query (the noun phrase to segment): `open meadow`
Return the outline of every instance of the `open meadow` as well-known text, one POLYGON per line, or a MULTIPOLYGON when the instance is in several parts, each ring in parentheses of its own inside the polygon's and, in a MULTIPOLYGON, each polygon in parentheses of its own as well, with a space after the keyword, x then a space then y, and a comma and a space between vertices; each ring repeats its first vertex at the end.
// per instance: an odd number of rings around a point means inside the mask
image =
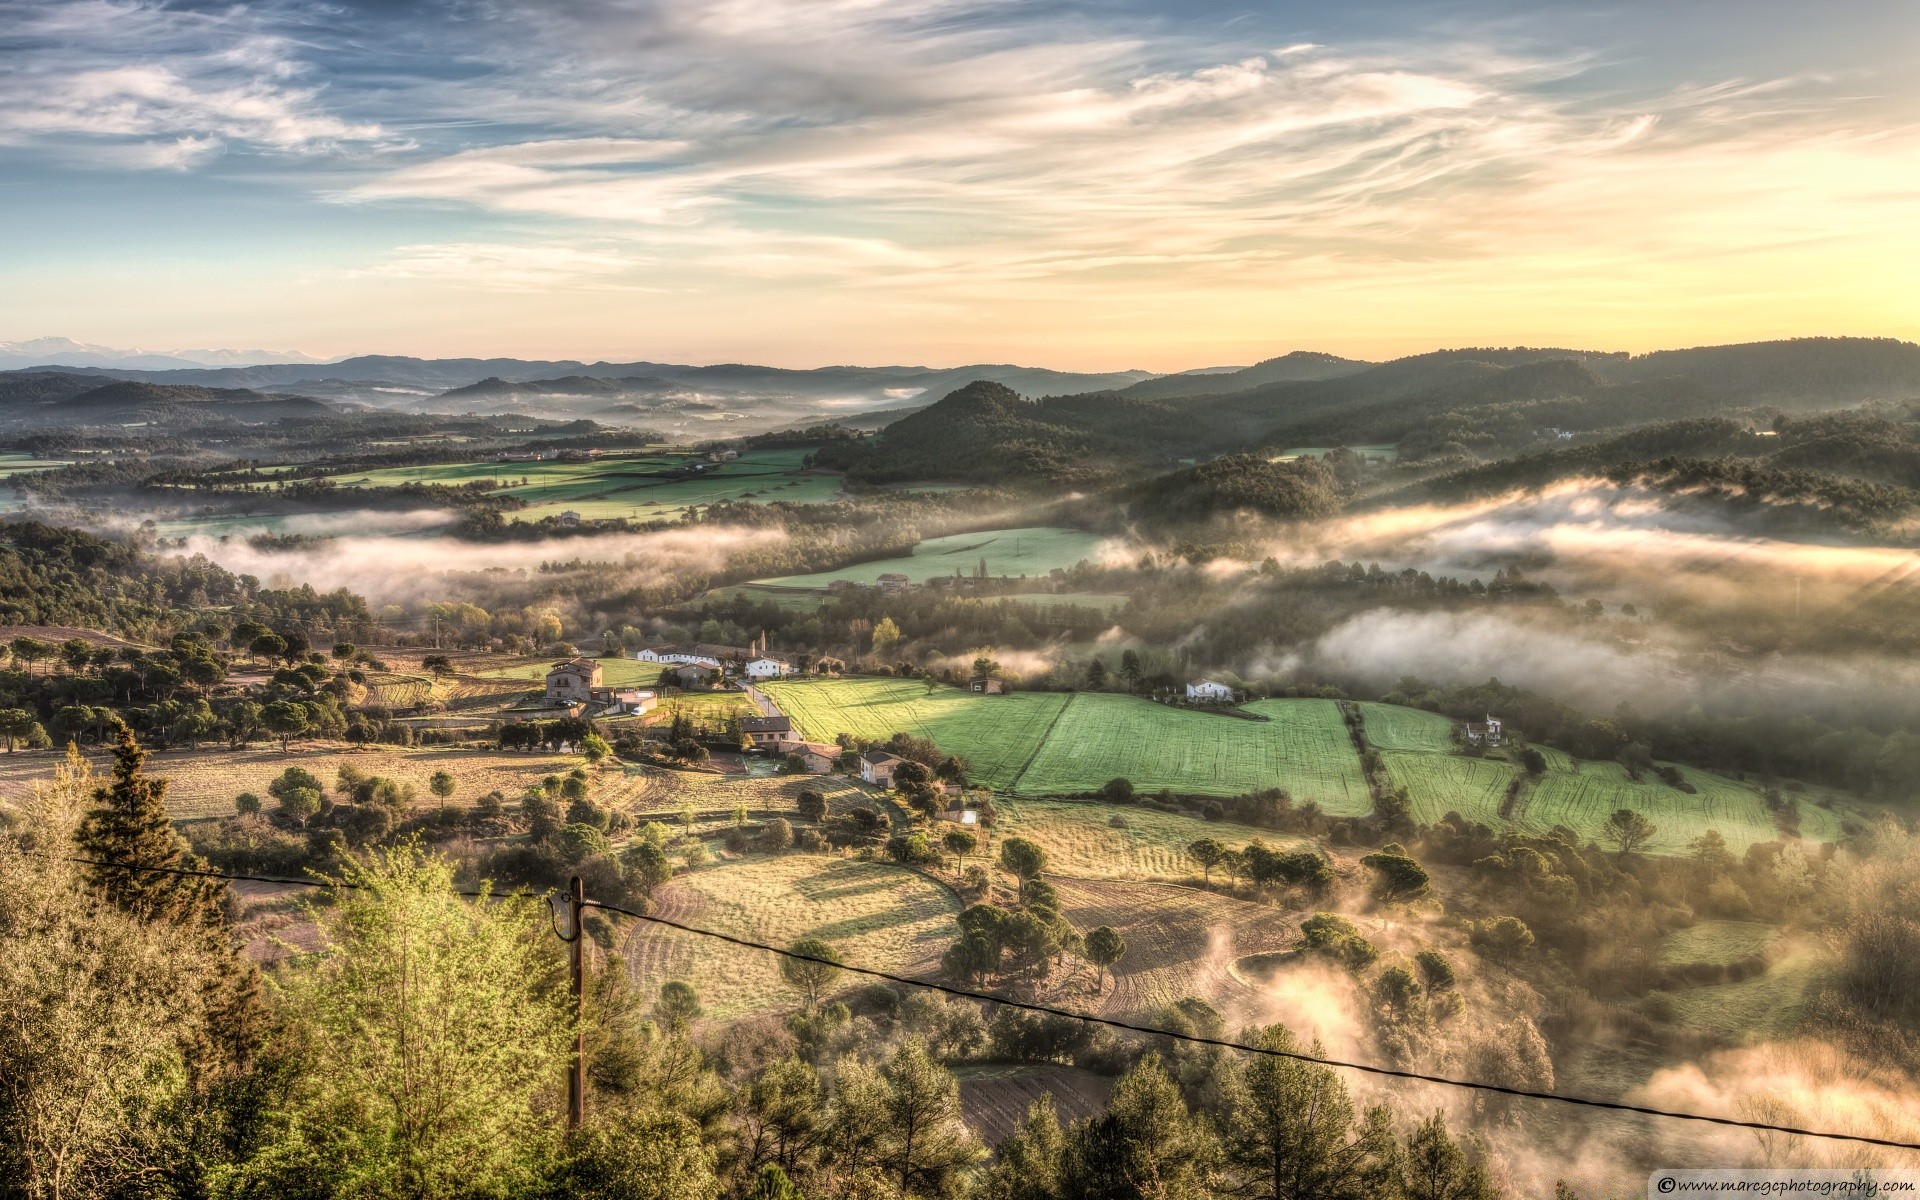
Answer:
POLYGON ((843 680, 800 680, 769 683, 762 688, 812 741, 831 741, 841 732, 883 741, 897 731, 931 739, 944 750, 967 759, 975 781, 1010 792, 1030 759, 1036 754, 1069 698, 1061 693, 1015 692, 989 698, 942 685, 930 689, 919 680, 862 678, 843 680))

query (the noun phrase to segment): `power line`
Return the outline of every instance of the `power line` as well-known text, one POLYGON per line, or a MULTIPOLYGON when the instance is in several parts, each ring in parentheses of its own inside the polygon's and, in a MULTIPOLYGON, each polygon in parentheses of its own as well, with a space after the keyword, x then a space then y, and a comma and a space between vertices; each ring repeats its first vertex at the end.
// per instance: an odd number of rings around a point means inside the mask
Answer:
MULTIPOLYGON (((824 958, 588 899, 578 903, 690 934, 795 960, 830 966, 854 974, 1001 1006, 1099 1025, 1137 1034, 1373 1075, 1532 1100, 1735 1128, 1849 1142, 1920 1152, 1920 1144, 1859 1134, 1831 1132, 1673 1110, 1560 1093, 1529 1090, 1338 1059, 1145 1026, 1111 1018, 1003 997, 824 958)), ((339 887, 363 891, 364 885, 347 882, 232 873, 188 868, 137 865, 49 854, 69 862, 111 869, 309 887, 339 887)), ((501 893, 454 890, 451 894, 466 898, 497 899, 515 896, 513 892, 501 893)))

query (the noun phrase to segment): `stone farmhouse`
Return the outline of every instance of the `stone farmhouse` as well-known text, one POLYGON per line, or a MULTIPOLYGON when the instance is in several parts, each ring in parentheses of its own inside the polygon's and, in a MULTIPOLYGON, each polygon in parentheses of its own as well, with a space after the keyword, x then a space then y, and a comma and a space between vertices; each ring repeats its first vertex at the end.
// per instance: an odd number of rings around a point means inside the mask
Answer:
POLYGON ((860 776, 863 781, 884 788, 892 787, 894 773, 905 760, 898 756, 885 751, 873 750, 861 755, 860 776))

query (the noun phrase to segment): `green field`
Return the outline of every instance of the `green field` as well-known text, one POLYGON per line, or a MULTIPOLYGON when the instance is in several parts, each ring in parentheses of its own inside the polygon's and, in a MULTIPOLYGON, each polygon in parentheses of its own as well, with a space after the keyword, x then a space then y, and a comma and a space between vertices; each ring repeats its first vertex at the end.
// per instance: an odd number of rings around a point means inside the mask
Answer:
POLYGON ((699 478, 666 479, 666 471, 703 461, 696 456, 654 453, 621 454, 587 462, 476 462, 423 465, 344 473, 331 478, 340 487, 396 487, 414 483, 460 486, 483 481, 493 481, 492 493, 525 501, 529 507, 507 515, 514 521, 533 521, 571 511, 588 520, 617 518, 650 519, 679 518, 688 506, 702 506, 725 500, 824 502, 839 496, 839 477, 804 471, 805 449, 749 451, 732 462, 710 465, 699 478))
POLYGON ((812 739, 830 740, 841 731, 879 740, 901 731, 923 736, 967 760, 977 781, 1014 795, 1041 796, 1090 792, 1114 777, 1127 777, 1141 790, 1171 789, 1192 794, 1232 795, 1267 787, 1287 787, 1298 801, 1315 801, 1334 814, 1360 814, 1370 807, 1364 781, 1333 702, 1320 700, 1264 701, 1250 707, 1273 719, 1257 722, 1169 707, 1123 695, 1016 692, 990 697, 941 686, 930 693, 921 681, 862 679, 777 683, 765 689, 812 739))
POLYGON ((1424 710, 1373 702, 1362 702, 1358 706, 1363 718, 1368 740, 1376 749, 1387 750, 1449 752, 1454 746, 1452 735, 1455 722, 1446 716, 1424 710))
MULTIPOLYGON (((1369 702, 1361 705, 1369 741, 1380 751, 1391 783, 1407 789, 1415 820, 1432 824, 1450 811, 1495 828, 1512 827, 1539 833, 1563 824, 1587 839, 1600 840, 1603 823, 1613 811, 1623 808, 1643 812, 1658 828, 1649 853, 1685 853, 1691 841, 1710 828, 1718 831, 1737 855, 1753 843, 1779 840, 1780 835, 1758 789, 1713 773, 1680 766, 1681 774, 1696 791, 1690 794, 1668 786, 1649 774, 1636 782, 1618 762, 1576 761, 1561 751, 1537 745, 1548 764, 1547 775, 1526 784, 1520 802, 1506 819, 1499 812, 1509 785, 1522 771, 1503 757, 1474 758, 1453 753, 1452 722, 1443 715, 1369 702)), ((1817 806, 1809 794, 1800 805, 1802 835, 1811 841, 1831 841, 1842 835, 1840 814, 1817 806)))
POLYGON ((880 741, 899 731, 931 739, 945 750, 966 758, 977 781, 1007 791, 1036 752, 1069 698, 1061 693, 1017 692, 987 698, 946 686, 929 691, 921 681, 896 679, 778 681, 761 687, 812 741, 832 741, 840 731, 880 741))
POLYGON ((46 459, 24 453, 0 453, 0 480, 19 474, 32 473, 70 465, 71 461, 46 459))
POLYGON ((984 559, 989 577, 1005 578, 1045 576, 1053 570, 1069 568, 1093 555, 1103 539, 1092 533, 1060 528, 1032 527, 953 535, 920 541, 910 556, 856 564, 836 571, 761 579, 752 582, 764 586, 821 591, 841 580, 872 586, 883 573, 900 573, 918 585, 933 577, 973 576, 984 559))
POLYGON ((1414 820, 1424 824, 1436 823, 1449 811, 1456 811, 1470 821, 1488 824, 1497 829, 1507 824, 1499 817, 1499 808, 1517 768, 1506 762, 1447 754, 1383 750, 1381 754, 1391 784, 1407 790, 1414 820))
POLYGON ((1360 766, 1332 700, 1263 700, 1247 707, 1272 720, 1256 722, 1166 706, 1123 695, 1088 693, 1074 696, 1037 755, 1012 790, 1022 794, 1047 795, 1093 790, 1116 775, 1130 779, 1139 790, 1169 789, 1194 794, 1234 795, 1269 787, 1285 787, 1297 802, 1313 801, 1335 815, 1362 815, 1372 807, 1360 766))

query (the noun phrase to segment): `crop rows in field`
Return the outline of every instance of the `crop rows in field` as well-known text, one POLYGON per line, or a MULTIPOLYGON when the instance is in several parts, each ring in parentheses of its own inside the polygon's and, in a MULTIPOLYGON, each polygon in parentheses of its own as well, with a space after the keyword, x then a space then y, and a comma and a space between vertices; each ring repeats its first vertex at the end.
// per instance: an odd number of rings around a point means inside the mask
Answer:
POLYGON ((1113 1014, 1144 1014, 1186 996, 1200 996, 1224 1008, 1229 1000, 1245 995, 1245 987, 1229 974, 1229 963, 1246 954, 1289 948, 1298 938, 1297 914, 1200 890, 1163 884, 1056 880, 1065 915, 1081 930, 1108 924, 1122 934, 1128 951, 1114 969, 1102 999, 1081 1001, 1092 1011, 1113 1014))
POLYGON ((1380 750, 1423 751, 1446 753, 1454 748, 1452 735, 1455 723, 1445 715, 1402 706, 1363 701, 1358 706, 1363 716, 1367 739, 1371 745, 1380 750))
POLYGON ((1114 777, 1126 777, 1140 790, 1170 789, 1191 794, 1233 795, 1267 787, 1285 787, 1299 802, 1313 801, 1339 816, 1365 813, 1371 804, 1356 757, 1333 702, 1321 700, 1265 700, 1249 707, 1271 719, 1263 722, 1202 713, 1115 694, 1012 693, 985 697, 953 688, 928 689, 916 680, 861 680, 776 683, 765 689, 809 737, 825 741, 842 732, 879 740, 901 731, 925 737, 967 761, 977 781, 1014 795, 1039 796, 1090 793, 1114 777))
POLYGON ((773 682, 762 688, 811 740, 828 742, 841 732, 883 741, 897 731, 928 738, 946 751, 965 758, 976 781, 1003 790, 1011 790, 1026 763, 1040 747, 1050 724, 1066 705, 1069 697, 1058 693, 1016 692, 991 698, 944 686, 929 691, 921 681, 897 679, 832 680, 773 682))
MULTIPOLYGON (((1392 784, 1407 789, 1413 820, 1427 825, 1438 821, 1449 811, 1457 812, 1468 820, 1500 829, 1505 823, 1498 813, 1509 785, 1519 772, 1514 765, 1503 760, 1475 758, 1450 754, 1384 750, 1381 756, 1392 784)), ((1371 732, 1374 716, 1369 713, 1366 719, 1371 732)))
POLYGON ((1360 815, 1370 810, 1370 800, 1357 758, 1334 703, 1324 700, 1271 700, 1247 706, 1271 720, 1256 722, 1159 705, 1123 695, 1089 693, 1074 696, 1013 791, 1034 796, 1095 790, 1109 778, 1125 777, 1141 790, 1171 789, 1192 794, 1234 795, 1268 787, 1285 787, 1298 802, 1312 801, 1335 815, 1360 815))
MULTIPOLYGON (((827 940, 845 961, 878 969, 916 973, 930 970, 957 933, 953 919, 961 905, 950 892, 916 873, 888 864, 797 853, 721 864, 685 873, 655 892, 661 911, 704 928, 781 946, 810 936, 827 940)), ((709 1019, 725 1020, 796 1005, 799 998, 784 984, 773 956, 643 923, 629 935, 626 956, 635 979, 649 995, 670 978, 694 984, 709 1019)), ((858 982, 842 976, 841 986, 858 982)))
POLYGON ((1116 1080, 1086 1070, 1050 1064, 1038 1065, 987 1064, 956 1067, 963 1121, 986 1145, 999 1145, 1025 1119, 1029 1107, 1043 1096, 1050 1096, 1063 1124, 1097 1115, 1104 1108, 1116 1080))
MULTIPOLYGON (((1656 836, 1644 849, 1653 854, 1685 854, 1691 841, 1710 828, 1719 832, 1736 855, 1754 843, 1780 839, 1772 814, 1754 787, 1712 773, 1683 767, 1680 773, 1696 790, 1691 794, 1668 786, 1650 773, 1635 781, 1618 762, 1575 761, 1560 751, 1538 746, 1549 765, 1545 776, 1523 782, 1524 800, 1510 820, 1501 816, 1501 805, 1520 768, 1507 760, 1434 752, 1383 750, 1381 755, 1392 783, 1407 789, 1414 820, 1432 824, 1450 810, 1493 828, 1517 828, 1538 834, 1564 824, 1585 839, 1604 842, 1603 825, 1614 811, 1625 808, 1642 813, 1656 825, 1656 836)), ((1816 805, 1808 798, 1799 803, 1802 836, 1812 841, 1830 841, 1841 835, 1841 817, 1816 805)), ((1366 706, 1369 737, 1374 735, 1377 706, 1366 706)))
POLYGON ((1187 846, 1203 838, 1215 838, 1235 848, 1257 837, 1274 846, 1288 846, 1294 839, 1230 822, 1208 822, 1199 818, 1138 807, 1112 806, 1085 802, 1011 799, 997 802, 993 837, 1020 836, 1041 844, 1048 852, 1050 873, 1074 878, 1109 880, 1140 879, 1187 879, 1202 875, 1200 866, 1187 854, 1187 846), (1111 825, 1115 817, 1124 821, 1124 828, 1111 825))
MULTIPOLYGON (((1537 786, 1526 813, 1528 824, 1544 829, 1561 823, 1597 840, 1602 824, 1613 811, 1623 808, 1641 812, 1656 824, 1658 833, 1646 849, 1655 853, 1685 853, 1690 842, 1709 829, 1718 830, 1734 854, 1742 854, 1752 843, 1778 840, 1781 836, 1760 794, 1750 786, 1707 772, 1681 767, 1682 776, 1696 789, 1693 795, 1669 787, 1650 774, 1634 782, 1617 762, 1581 762, 1571 770, 1550 770, 1537 786)), ((1815 841, 1830 841, 1840 836, 1840 817, 1811 803, 1799 804, 1802 837, 1815 841)))

